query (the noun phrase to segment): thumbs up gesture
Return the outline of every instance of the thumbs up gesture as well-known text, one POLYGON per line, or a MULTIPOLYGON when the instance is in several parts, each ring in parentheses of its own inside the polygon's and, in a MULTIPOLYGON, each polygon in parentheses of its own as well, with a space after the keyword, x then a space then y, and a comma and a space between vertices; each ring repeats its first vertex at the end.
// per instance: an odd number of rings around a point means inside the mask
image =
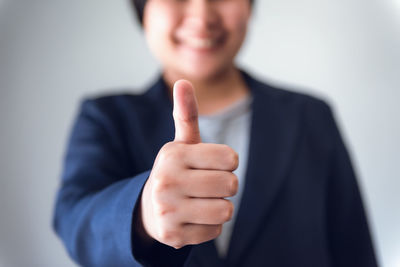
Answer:
POLYGON ((155 161, 149 178, 145 184, 141 198, 140 209, 140 215, 141 223, 148 237, 175 248, 180 248, 186 245, 202 243, 215 238, 221 233, 223 224, 232 218, 234 208, 232 203, 224 198, 234 196, 238 189, 238 179, 232 172, 238 167, 238 155, 234 150, 225 145, 201 143, 201 139, 198 124, 198 117, 197 104, 193 87, 188 81, 180 80, 175 83, 173 92, 174 106, 173 114, 176 132, 175 140, 164 145, 160 150, 155 161))

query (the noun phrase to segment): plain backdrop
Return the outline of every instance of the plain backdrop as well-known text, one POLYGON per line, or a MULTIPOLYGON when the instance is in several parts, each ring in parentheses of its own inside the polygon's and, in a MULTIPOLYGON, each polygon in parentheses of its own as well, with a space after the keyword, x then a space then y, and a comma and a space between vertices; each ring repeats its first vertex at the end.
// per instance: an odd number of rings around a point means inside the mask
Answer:
MULTIPOLYGON (((48 0, 0 0, 0 266, 75 266, 51 228, 51 221, 55 195, 58 188, 65 143, 80 100, 88 95, 129 90, 133 92, 142 91, 159 72, 157 64, 148 51, 141 31, 125 0, 72 0, 68 1, 48 0)), ((352 157, 362 191, 379 260, 383 267, 400 267, 400 159, 400 92, 400 0, 258 0, 254 12, 247 41, 238 59, 240 65, 262 80, 312 94, 330 101, 352 157)))

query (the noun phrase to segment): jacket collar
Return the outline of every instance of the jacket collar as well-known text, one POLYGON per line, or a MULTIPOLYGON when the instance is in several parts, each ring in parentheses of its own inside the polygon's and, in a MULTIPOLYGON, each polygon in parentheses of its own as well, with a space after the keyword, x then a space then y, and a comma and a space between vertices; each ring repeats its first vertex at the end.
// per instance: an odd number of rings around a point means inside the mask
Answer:
POLYGON ((245 186, 230 243, 227 259, 232 265, 240 265, 240 260, 243 258, 245 251, 250 249, 262 227, 265 227, 268 219, 268 213, 277 197, 284 181, 290 164, 298 134, 300 125, 298 117, 298 112, 293 105, 288 105, 284 98, 285 92, 261 83, 244 73, 245 80, 252 91, 253 96, 251 130, 245 186))

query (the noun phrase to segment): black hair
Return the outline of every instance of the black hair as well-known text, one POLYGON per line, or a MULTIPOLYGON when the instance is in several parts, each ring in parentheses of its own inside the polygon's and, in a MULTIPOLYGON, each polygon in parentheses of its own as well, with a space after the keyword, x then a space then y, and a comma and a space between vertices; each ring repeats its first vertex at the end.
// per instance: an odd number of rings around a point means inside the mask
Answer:
POLYGON ((138 19, 141 25, 143 25, 143 18, 144 8, 147 1, 148 0, 129 0, 132 7, 135 11, 138 19))
MULTIPOLYGON (((147 1, 148 0, 129 0, 131 5, 134 10, 141 25, 143 25, 143 18, 144 8, 147 1)), ((250 4, 253 5, 254 0, 250 0, 250 4)))

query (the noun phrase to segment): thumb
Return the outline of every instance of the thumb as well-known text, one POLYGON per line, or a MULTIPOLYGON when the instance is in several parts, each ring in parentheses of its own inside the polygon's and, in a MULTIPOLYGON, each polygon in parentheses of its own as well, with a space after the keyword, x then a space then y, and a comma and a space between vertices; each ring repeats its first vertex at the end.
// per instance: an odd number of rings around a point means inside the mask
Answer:
POLYGON ((173 92, 173 101, 174 103, 173 114, 175 126, 175 141, 178 141, 186 143, 197 143, 201 142, 200 133, 198 123, 198 116, 197 101, 194 93, 194 89, 191 83, 185 80, 180 80, 175 82, 173 92))

